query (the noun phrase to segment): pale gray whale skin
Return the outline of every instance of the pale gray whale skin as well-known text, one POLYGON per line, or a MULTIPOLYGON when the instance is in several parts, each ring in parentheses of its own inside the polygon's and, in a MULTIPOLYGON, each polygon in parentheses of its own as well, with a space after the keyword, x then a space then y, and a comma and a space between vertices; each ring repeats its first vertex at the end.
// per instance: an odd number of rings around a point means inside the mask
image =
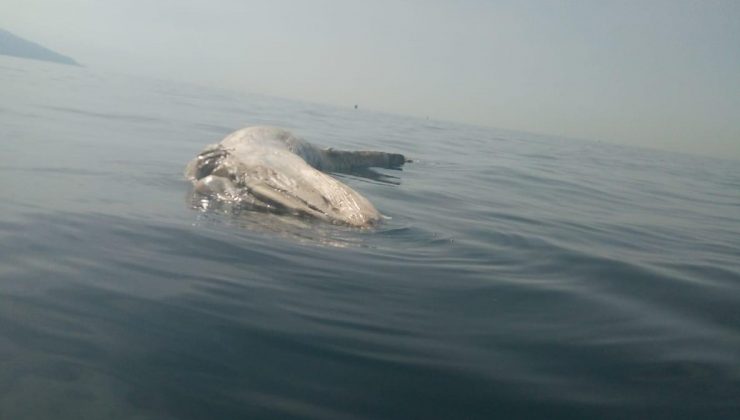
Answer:
POLYGON ((240 129, 230 134, 217 144, 209 145, 186 166, 185 175, 193 184, 196 192, 226 202, 245 205, 255 209, 311 216, 328 222, 358 227, 366 227, 376 224, 382 216, 369 200, 345 184, 321 171, 345 172, 368 167, 397 168, 407 162, 403 155, 390 153, 361 151, 355 152, 319 148, 283 129, 275 127, 256 126, 240 129))

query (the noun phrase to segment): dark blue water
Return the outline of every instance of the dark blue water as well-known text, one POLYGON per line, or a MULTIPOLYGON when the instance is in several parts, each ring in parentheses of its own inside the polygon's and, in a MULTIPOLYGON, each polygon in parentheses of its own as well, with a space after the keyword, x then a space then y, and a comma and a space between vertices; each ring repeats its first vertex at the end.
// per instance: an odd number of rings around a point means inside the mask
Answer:
POLYGON ((91 70, 0 57, 0 419, 228 419, 267 418, 369 419, 538 418, 734 418, 740 413, 740 163, 534 135, 309 104, 173 83, 101 74, 91 70), (181 177, 184 166, 202 147, 245 125, 278 124, 318 145, 404 153, 415 161, 400 171, 381 170, 375 179, 342 175, 341 179, 370 199, 389 219, 376 230, 364 231, 268 214, 192 208, 189 184, 181 177))

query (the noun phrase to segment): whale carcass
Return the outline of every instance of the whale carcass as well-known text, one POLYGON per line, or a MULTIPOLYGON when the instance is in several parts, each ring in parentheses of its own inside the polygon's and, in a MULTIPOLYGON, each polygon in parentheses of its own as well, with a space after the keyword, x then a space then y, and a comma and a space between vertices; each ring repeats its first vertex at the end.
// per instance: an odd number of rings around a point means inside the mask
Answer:
POLYGON ((258 126, 241 129, 230 134, 217 144, 209 145, 186 166, 185 175, 193 184, 195 192, 221 201, 244 205, 252 209, 308 216, 334 223, 360 227, 370 226, 381 220, 381 215, 369 200, 348 186, 324 172, 349 172, 367 167, 398 168, 407 161, 402 154, 364 151, 345 151, 319 148, 281 128, 258 126))

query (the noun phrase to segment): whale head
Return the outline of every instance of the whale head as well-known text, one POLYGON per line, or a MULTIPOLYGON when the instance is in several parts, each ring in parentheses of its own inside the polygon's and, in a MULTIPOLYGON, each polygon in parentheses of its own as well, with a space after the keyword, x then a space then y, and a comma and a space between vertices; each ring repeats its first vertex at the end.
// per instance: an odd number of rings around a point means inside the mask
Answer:
POLYGON ((209 145, 186 166, 185 175, 193 184, 196 194, 249 209, 311 217, 332 223, 360 227, 370 227, 381 219, 381 215, 367 199, 345 184, 311 166, 302 158, 274 141, 236 141, 232 139, 216 145, 209 145))

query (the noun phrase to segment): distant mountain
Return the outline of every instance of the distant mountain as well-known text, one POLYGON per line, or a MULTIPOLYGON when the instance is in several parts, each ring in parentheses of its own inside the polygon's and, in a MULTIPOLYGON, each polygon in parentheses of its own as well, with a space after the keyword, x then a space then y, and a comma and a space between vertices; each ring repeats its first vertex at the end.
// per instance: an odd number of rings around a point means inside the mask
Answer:
POLYGON ((30 59, 49 61, 64 64, 80 66, 74 59, 55 52, 35 43, 19 37, 7 31, 0 29, 0 54, 30 59))

